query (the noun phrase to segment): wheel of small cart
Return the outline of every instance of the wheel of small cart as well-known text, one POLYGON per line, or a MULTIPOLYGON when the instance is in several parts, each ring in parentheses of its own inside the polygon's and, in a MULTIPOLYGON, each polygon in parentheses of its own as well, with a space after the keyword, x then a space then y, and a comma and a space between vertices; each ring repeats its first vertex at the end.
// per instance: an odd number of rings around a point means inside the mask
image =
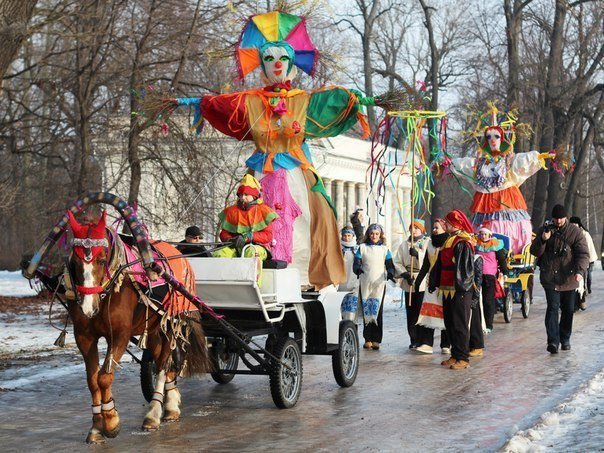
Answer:
MULTIPOLYGON (((223 342, 217 342, 211 349, 211 357, 215 370, 223 369, 221 370, 237 370, 239 361, 239 355, 234 352, 230 352, 226 351, 223 342)), ((214 381, 219 384, 226 384, 232 381, 236 374, 230 374, 216 371, 211 373, 211 376, 214 381)))
POLYGON ((339 342, 339 347, 332 355, 332 366, 335 379, 338 384, 342 387, 351 387, 355 381, 358 372, 359 362, 359 346, 357 330, 355 324, 351 321, 344 321, 340 323, 339 342))
POLYGON ((505 296, 504 301, 504 308, 503 312, 504 316, 504 319, 506 323, 511 323, 512 319, 513 305, 514 300, 513 297, 513 292, 509 289, 508 289, 505 296))
POLYGON ((293 407, 296 403, 300 395, 303 369, 302 364, 302 356, 298 344, 292 339, 288 337, 284 337, 277 340, 271 352, 277 360, 272 360, 269 378, 272 398, 276 406, 283 409, 293 407))
POLYGON ((140 380, 142 392, 144 397, 147 402, 151 402, 155 390, 156 376, 156 366, 151 352, 146 349, 143 352, 141 361, 140 380))

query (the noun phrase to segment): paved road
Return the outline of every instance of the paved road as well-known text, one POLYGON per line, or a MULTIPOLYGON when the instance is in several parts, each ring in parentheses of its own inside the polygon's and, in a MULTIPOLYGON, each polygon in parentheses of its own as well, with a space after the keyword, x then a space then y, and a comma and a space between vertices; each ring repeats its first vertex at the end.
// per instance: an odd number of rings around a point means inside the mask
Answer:
MULTIPOLYGON (((120 436, 92 449, 102 451, 164 451, 170 449, 255 451, 259 450, 380 451, 466 451, 472 449, 491 451, 499 449, 514 432, 532 426, 542 413, 553 408, 604 367, 604 328, 599 321, 604 318, 604 273, 600 270, 594 275, 596 289, 588 310, 576 315, 571 351, 552 356, 545 351, 544 304, 543 292, 538 287, 530 319, 523 319, 516 305, 512 324, 505 324, 501 314, 497 315, 494 332, 487 338, 487 349, 484 358, 472 360, 471 370, 453 371, 440 366, 442 355, 422 356, 409 352, 403 311, 394 302, 387 305, 385 315, 386 332, 382 349, 378 351, 362 351, 359 375, 353 387, 341 390, 333 380, 329 357, 304 356, 304 379, 301 397, 296 407, 288 410, 276 410, 270 396, 267 376, 236 376, 232 383, 220 387, 208 377, 181 381, 183 415, 180 422, 164 425, 158 433, 143 433, 140 428, 146 405, 139 390, 137 365, 125 363, 114 388, 123 426, 120 436)), ((0 450, 5 451, 89 451, 83 442, 90 425, 90 403, 82 366, 78 364, 72 351, 39 361, 17 361, 0 365, 0 382, 14 373, 23 379, 39 373, 40 378, 13 391, 0 392, 0 450)))

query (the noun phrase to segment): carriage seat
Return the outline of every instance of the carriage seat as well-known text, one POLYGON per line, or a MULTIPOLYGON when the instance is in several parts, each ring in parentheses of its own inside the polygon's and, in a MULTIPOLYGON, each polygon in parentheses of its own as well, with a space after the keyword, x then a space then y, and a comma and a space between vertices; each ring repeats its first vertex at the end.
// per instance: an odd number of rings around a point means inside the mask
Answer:
POLYGON ((282 260, 268 259, 263 262, 263 269, 283 269, 287 268, 287 262, 282 260))

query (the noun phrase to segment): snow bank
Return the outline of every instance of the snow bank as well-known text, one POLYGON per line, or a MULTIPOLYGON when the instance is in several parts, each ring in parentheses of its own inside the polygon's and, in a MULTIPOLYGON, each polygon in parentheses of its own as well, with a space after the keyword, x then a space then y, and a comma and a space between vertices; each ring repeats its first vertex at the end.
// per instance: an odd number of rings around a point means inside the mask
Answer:
POLYGON ((524 431, 518 431, 503 448, 503 452, 516 453, 551 451, 552 447, 556 451, 599 451, 604 443, 604 433, 601 428, 602 418, 604 414, 604 368, 584 385, 571 397, 556 407, 553 411, 544 413, 536 425, 524 431))

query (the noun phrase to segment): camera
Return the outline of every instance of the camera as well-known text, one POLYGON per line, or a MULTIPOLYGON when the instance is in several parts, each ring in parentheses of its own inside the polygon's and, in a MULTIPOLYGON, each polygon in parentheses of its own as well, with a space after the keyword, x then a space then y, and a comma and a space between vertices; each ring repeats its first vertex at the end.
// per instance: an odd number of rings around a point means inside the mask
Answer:
POLYGON ((542 228, 543 228, 543 232, 549 232, 553 231, 556 227, 556 226, 552 219, 549 219, 545 221, 542 228))

